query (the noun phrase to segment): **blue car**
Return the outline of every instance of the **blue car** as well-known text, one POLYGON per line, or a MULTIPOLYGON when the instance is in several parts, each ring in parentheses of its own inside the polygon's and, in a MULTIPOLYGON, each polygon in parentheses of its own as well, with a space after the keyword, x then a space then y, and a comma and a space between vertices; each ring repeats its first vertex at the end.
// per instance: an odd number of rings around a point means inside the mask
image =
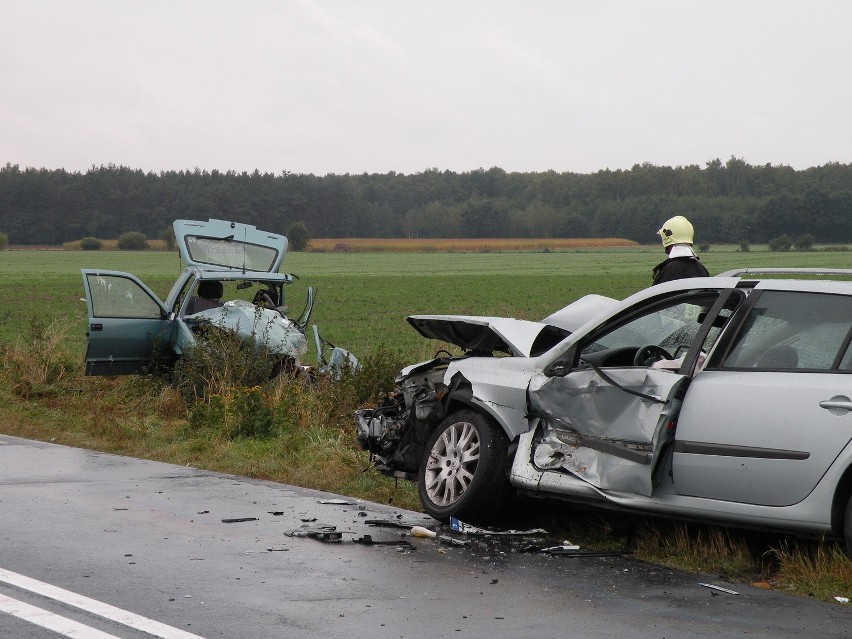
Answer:
MULTIPOLYGON (((286 287, 294 281, 294 275, 278 272, 287 248, 287 237, 259 230, 253 226, 223 220, 211 219, 207 221, 176 220, 173 225, 182 262, 185 266, 164 300, 160 299, 138 278, 126 272, 82 269, 88 312, 86 366, 86 375, 122 375, 150 371, 154 365, 167 369, 193 345, 202 327, 211 325, 254 340, 285 368, 301 365, 308 350, 306 332, 314 301, 313 289, 309 288, 303 308, 296 317, 290 317, 285 300, 286 287)), ((329 353, 314 325, 313 334, 321 367, 358 364, 346 350, 334 349, 329 353)))

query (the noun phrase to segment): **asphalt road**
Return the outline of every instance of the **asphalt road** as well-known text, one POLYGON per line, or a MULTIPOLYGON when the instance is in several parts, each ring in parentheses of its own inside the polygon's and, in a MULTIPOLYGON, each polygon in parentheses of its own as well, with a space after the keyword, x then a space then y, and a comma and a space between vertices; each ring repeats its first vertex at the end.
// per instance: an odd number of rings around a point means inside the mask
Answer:
POLYGON ((337 496, 280 484, 82 450, 0 435, 0 638, 23 639, 67 636, 82 639, 206 638, 356 637, 361 638, 516 637, 849 637, 852 633, 852 605, 818 603, 724 581, 712 576, 680 573, 623 557, 571 557, 518 553, 516 544, 478 541, 466 547, 448 546, 433 539, 411 538, 404 530, 367 525, 369 519, 435 526, 434 521, 422 515, 367 502, 344 505, 319 503, 337 496), (287 535, 295 529, 335 525, 343 540, 330 543, 287 535), (365 536, 395 544, 368 546, 352 542, 365 536), (706 588, 704 582, 736 591, 736 595, 706 588))

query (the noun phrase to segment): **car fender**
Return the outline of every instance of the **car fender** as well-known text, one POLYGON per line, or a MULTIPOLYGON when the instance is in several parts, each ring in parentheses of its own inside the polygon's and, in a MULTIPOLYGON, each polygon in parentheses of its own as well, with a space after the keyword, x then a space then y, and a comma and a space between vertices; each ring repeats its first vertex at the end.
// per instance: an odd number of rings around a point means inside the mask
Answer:
POLYGON ((454 361, 449 366, 444 377, 445 383, 450 390, 448 394, 447 406, 450 410, 454 402, 473 407, 493 418, 505 432, 509 441, 513 441, 529 427, 526 417, 526 391, 532 372, 534 360, 528 358, 506 357, 497 358, 487 357, 473 357, 454 361))

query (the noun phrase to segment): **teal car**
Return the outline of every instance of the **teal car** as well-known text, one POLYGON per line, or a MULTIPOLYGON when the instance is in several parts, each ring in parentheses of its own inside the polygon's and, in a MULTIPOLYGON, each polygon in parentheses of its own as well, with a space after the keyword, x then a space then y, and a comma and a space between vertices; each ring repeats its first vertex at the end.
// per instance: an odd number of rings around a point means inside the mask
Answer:
MULTIPOLYGON (((185 267, 163 301, 142 281, 130 273, 82 268, 88 316, 85 375, 122 375, 149 371, 154 365, 168 369, 189 348, 193 346, 202 327, 211 325, 253 339, 283 366, 300 366, 308 350, 306 332, 314 301, 313 289, 309 288, 303 309, 295 318, 289 316, 285 298, 285 288, 294 281, 294 275, 278 272, 288 245, 286 236, 259 230, 250 225, 215 219, 206 221, 176 220, 173 225, 181 260, 185 267)), ((321 337, 313 327, 320 366, 327 365, 332 358, 336 363, 356 362, 346 351, 335 349, 327 358, 321 337)))

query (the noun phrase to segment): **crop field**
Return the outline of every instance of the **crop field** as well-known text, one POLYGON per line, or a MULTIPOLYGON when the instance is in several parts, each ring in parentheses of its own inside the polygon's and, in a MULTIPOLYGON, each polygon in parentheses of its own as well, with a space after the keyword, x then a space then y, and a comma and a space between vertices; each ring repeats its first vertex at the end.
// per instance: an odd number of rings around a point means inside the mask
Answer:
MULTIPOLYGON (((326 339, 359 355, 382 345, 417 358, 430 348, 405 322, 406 315, 441 313, 510 316, 534 320, 544 317, 588 292, 622 298, 650 284, 650 270, 664 255, 656 245, 618 248, 588 248, 558 251, 519 251, 476 253, 452 252, 363 252, 345 253, 291 252, 285 257, 283 269, 301 278, 288 289, 288 302, 293 312, 300 311, 308 284, 318 289, 313 319, 326 339)), ((116 251, 0 251, 0 337, 9 339, 20 333, 29 315, 36 314, 48 321, 54 319, 72 326, 82 354, 85 325, 85 308, 80 267, 132 272, 163 298, 181 269, 177 253, 116 251)), ((772 253, 759 246, 745 253, 732 246, 714 247, 701 258, 712 274, 740 266, 852 267, 852 254, 839 251, 772 253)))

